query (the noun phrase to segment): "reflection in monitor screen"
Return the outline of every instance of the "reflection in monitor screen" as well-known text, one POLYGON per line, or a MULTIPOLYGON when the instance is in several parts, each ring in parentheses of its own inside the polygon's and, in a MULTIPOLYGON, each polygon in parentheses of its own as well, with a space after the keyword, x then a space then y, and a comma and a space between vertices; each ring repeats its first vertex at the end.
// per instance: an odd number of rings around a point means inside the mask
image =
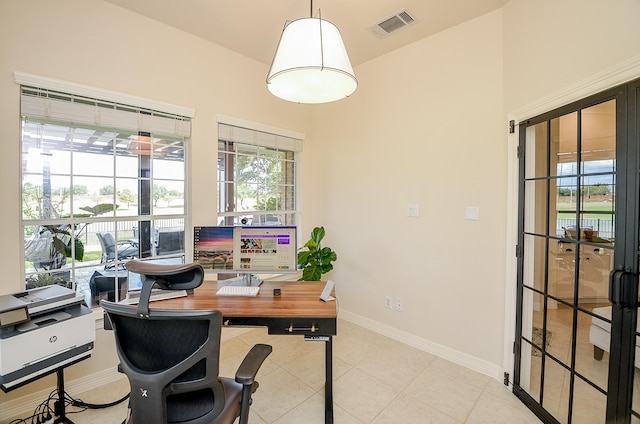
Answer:
POLYGON ((200 263, 208 273, 267 274, 295 273, 297 269, 297 235, 295 226, 195 226, 194 231, 194 262, 200 263))

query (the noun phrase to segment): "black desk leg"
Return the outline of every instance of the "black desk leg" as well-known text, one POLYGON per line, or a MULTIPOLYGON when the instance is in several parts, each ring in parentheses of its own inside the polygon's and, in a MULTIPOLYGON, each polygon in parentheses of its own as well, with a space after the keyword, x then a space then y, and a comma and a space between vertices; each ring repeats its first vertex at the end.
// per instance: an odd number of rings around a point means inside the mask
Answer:
POLYGON ((54 411, 57 417, 53 424, 63 423, 70 424, 74 424, 71 420, 66 417, 65 410, 65 400, 64 379, 63 368, 59 368, 57 371, 57 383, 58 401, 54 405, 54 411))
POLYGON ((328 340, 325 343, 326 352, 325 353, 325 424, 333 424, 333 389, 332 366, 332 336, 329 336, 328 340))

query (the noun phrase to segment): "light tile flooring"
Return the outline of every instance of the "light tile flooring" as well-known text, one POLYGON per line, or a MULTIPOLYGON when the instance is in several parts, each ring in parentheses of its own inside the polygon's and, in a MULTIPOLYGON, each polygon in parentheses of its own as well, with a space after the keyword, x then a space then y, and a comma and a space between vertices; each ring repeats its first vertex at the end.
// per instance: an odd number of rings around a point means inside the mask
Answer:
MULTIPOLYGON (((385 337, 343 320, 338 321, 338 335, 334 339, 334 408, 336 424, 392 423, 423 424, 539 423, 538 419, 500 382, 445 360, 385 337)), ((253 424, 324 424, 324 342, 305 342, 302 337, 268 335, 263 328, 241 330, 225 329, 221 355, 221 375, 233 376, 238 365, 251 346, 256 343, 267 343, 273 345, 273 352, 263 365, 258 376, 260 387, 255 394, 249 422, 253 424)), ((126 416, 126 402, 117 406, 99 410, 88 410, 68 415, 76 424, 121 423, 126 416)), ((125 378, 90 392, 70 395, 89 403, 105 403, 120 398, 129 389, 125 378)))

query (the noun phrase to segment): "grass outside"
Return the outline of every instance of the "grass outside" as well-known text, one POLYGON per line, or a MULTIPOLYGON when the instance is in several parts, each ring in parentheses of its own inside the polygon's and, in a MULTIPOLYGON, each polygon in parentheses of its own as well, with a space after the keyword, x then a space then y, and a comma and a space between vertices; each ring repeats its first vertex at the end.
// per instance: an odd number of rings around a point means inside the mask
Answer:
MULTIPOLYGON (((582 214, 583 219, 596 219, 611 220, 611 218, 614 213, 614 205, 612 202, 604 201, 591 202, 587 201, 583 203, 582 214)), ((558 216, 562 218, 571 218, 575 216, 576 206, 575 202, 563 202, 561 201, 557 203, 558 216)))
MULTIPOLYGON (((102 256, 102 252, 100 251, 85 251, 82 262, 100 261, 100 260, 102 256)), ((33 268, 33 266, 32 262, 26 261, 25 262, 25 268, 23 269, 28 269, 33 268)))

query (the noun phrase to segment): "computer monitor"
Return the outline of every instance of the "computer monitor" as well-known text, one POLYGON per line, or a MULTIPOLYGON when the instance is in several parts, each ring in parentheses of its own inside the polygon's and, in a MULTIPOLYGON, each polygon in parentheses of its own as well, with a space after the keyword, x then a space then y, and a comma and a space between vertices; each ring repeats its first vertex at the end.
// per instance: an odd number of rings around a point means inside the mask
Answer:
POLYGON ((245 278, 235 283, 252 285, 260 284, 260 280, 254 277, 258 274, 270 274, 293 273, 297 272, 297 228, 293 226, 195 226, 194 231, 194 262, 200 263, 207 273, 227 273, 242 274, 245 278))

